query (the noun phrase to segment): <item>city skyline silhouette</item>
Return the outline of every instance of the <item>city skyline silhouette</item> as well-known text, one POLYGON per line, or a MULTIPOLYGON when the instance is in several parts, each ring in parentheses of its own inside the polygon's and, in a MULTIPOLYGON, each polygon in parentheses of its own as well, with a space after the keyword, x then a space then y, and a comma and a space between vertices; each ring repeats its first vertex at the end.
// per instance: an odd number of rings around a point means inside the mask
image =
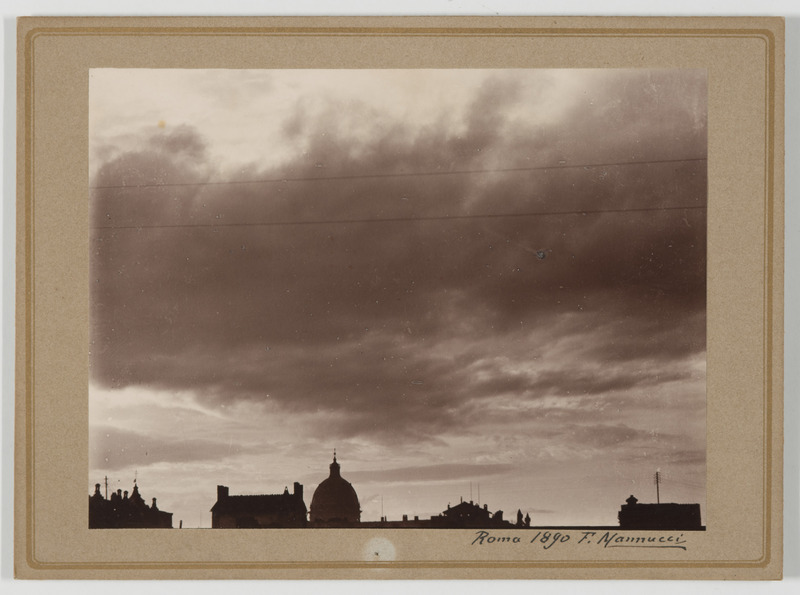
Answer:
MULTIPOLYGON (((294 481, 291 493, 288 486, 279 494, 232 494, 228 486, 216 485, 216 501, 210 510, 212 514, 211 527, 217 529, 351 529, 544 529, 601 530, 618 528, 628 530, 691 531, 705 530, 699 503, 661 503, 658 494, 660 471, 655 474, 657 503, 642 503, 633 495, 629 496, 617 514, 619 526, 579 525, 544 525, 533 522, 530 513, 517 509, 515 521, 506 517, 504 511, 491 509, 487 503, 481 505, 479 496, 477 501, 460 498, 458 503, 437 514, 428 517, 405 513, 398 519, 391 519, 382 512, 379 520, 362 520, 360 503, 354 486, 343 477, 334 451, 328 478, 318 484, 310 500, 310 506, 306 506, 304 485, 294 481)), ((131 495, 121 489, 108 495, 108 478, 104 477, 103 491, 99 482, 89 500, 89 528, 118 529, 157 528, 173 528, 173 513, 159 510, 154 496, 149 507, 142 498, 135 478, 131 495)), ((179 519, 177 527, 183 529, 183 520, 179 519)))

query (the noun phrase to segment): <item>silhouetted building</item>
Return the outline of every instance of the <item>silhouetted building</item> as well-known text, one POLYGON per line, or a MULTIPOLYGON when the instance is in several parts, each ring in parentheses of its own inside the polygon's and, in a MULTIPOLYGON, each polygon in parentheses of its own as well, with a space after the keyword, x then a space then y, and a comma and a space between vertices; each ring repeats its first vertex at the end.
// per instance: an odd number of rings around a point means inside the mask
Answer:
POLYGON ((530 517, 527 513, 524 518, 520 509, 518 509, 516 527, 530 527, 530 517))
POLYGON ((300 528, 306 526, 307 511, 303 496, 303 486, 295 481, 294 486, 294 493, 290 494, 287 487, 283 494, 269 495, 229 495, 229 487, 217 485, 217 501, 212 508, 212 528, 300 528))
POLYGON ((467 502, 462 501, 457 506, 449 507, 440 514, 423 519, 415 515, 412 520, 407 515, 403 515, 401 520, 394 521, 383 517, 380 521, 362 522, 358 526, 364 528, 413 528, 436 529, 452 529, 467 528, 471 529, 514 528, 529 528, 530 516, 527 517, 527 526, 523 520, 521 525, 514 525, 503 519, 503 511, 499 510, 493 513, 488 510, 488 505, 484 504, 483 507, 471 501, 467 502))
POLYGON ((674 503, 656 504, 639 504, 637 499, 632 494, 622 506, 618 514, 619 525, 620 529, 637 530, 703 530, 699 504, 678 504, 674 503))
POLYGON ((95 484, 95 493, 89 497, 89 528, 172 528, 172 514, 158 509, 156 503, 156 498, 152 498, 152 503, 149 507, 140 495, 135 480, 130 498, 127 491, 118 490, 112 493, 110 498, 106 499, 100 492, 100 484, 95 484))
POLYGON ((502 509, 492 513, 488 510, 488 505, 484 504, 483 507, 470 501, 466 502, 462 501, 457 506, 449 507, 438 517, 432 518, 433 524, 440 525, 445 528, 488 528, 511 527, 511 523, 504 520, 502 509))
POLYGON ((319 484, 313 495, 310 508, 310 522, 313 527, 346 527, 360 524, 360 504, 356 493, 352 485, 341 476, 339 465, 334 451, 334 457, 330 467, 330 476, 319 484))

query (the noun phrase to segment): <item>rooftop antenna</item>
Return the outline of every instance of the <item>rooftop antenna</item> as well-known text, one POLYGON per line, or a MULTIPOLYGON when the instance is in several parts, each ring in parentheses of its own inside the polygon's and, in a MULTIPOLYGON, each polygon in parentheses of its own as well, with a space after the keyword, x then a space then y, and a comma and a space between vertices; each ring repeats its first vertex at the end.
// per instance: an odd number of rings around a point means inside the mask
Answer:
POLYGON ((470 482, 470 501, 471 503, 473 499, 472 490, 472 482, 470 482))
POLYGON ((659 485, 662 479, 661 476, 660 471, 660 467, 656 472, 654 476, 654 481, 656 486, 657 496, 657 503, 660 504, 660 496, 659 485))
POLYGON ((104 478, 105 488, 105 498, 107 501, 108 497, 108 479, 107 474, 104 478))

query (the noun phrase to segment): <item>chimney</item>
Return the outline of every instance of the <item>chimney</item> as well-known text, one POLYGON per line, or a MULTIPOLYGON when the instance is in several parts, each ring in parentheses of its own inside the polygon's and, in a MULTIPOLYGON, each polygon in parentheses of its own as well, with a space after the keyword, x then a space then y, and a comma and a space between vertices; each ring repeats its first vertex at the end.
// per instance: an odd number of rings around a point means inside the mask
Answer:
POLYGON ((402 516, 402 520, 405 522, 409 521, 408 520, 408 516, 407 514, 403 514, 402 516))
POLYGON ((226 486, 218 485, 217 488, 217 501, 223 500, 224 499, 228 497, 229 493, 229 488, 226 486))
POLYGON ((152 510, 158 510, 157 507, 156 503, 156 499, 154 496, 152 499, 152 510))
POLYGON ((297 497, 301 500, 303 500, 303 485, 298 482, 294 482, 293 491, 294 495, 297 497))

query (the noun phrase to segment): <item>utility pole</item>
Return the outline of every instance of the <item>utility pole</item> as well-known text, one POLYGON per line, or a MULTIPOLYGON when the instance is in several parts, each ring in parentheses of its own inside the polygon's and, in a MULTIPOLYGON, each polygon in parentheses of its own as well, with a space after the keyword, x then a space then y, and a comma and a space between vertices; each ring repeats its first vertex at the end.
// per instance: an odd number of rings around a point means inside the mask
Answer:
POLYGON ((660 470, 658 468, 654 476, 655 486, 656 484, 657 498, 657 503, 660 504, 660 496, 659 485, 661 481, 661 477, 660 470))

